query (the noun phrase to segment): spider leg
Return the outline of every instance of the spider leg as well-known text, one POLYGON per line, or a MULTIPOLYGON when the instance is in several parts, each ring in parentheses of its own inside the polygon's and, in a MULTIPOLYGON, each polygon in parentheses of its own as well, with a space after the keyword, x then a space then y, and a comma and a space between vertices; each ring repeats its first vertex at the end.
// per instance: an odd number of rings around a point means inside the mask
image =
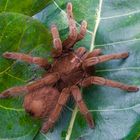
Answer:
POLYGON ((84 116, 90 128, 94 128, 94 124, 91 113, 89 112, 87 107, 83 100, 78 86, 72 86, 71 88, 71 92, 80 110, 80 111, 84 116))
POLYGON ((91 52, 89 52, 85 53, 82 57, 82 60, 89 59, 87 58, 95 57, 101 54, 101 49, 95 49, 91 52))
POLYGON ((84 19, 81 24, 80 32, 78 33, 76 41, 77 42, 81 40, 85 37, 87 29, 87 23, 84 19))
POLYGON ((28 85, 16 87, 10 88, 4 91, 0 94, 0 98, 7 98, 13 96, 17 96, 21 93, 28 93, 37 89, 46 85, 51 85, 55 83, 59 80, 59 74, 57 73, 52 73, 54 74, 49 74, 46 76, 40 79, 35 81, 35 82, 27 84, 28 85))
POLYGON ((62 51, 62 44, 59 34, 58 30, 56 25, 52 25, 51 27, 51 31, 53 38, 54 49, 53 49, 52 53, 53 57, 57 57, 61 55, 62 51))
POLYGON ((140 89, 138 87, 124 84, 122 83, 111 80, 106 79, 101 77, 94 76, 90 76, 92 77, 89 77, 84 80, 83 79, 82 86, 85 87, 86 87, 92 84, 100 85, 111 86, 109 87, 119 88, 123 90, 125 90, 129 92, 136 92, 140 89))
POLYGON ((129 54, 127 51, 126 53, 114 54, 105 55, 94 57, 95 56, 86 59, 84 60, 83 65, 85 67, 87 67, 98 64, 99 63, 100 63, 114 59, 117 59, 126 58, 130 55, 129 54))
POLYGON ((101 54, 101 49, 95 49, 91 52, 89 52, 86 58, 87 59, 88 58, 95 57, 101 54))
POLYGON ((80 57, 81 58, 87 51, 85 47, 78 47, 80 48, 76 49, 76 51, 75 51, 79 58, 80 57))
POLYGON ((45 121, 42 127, 41 131, 44 133, 48 132, 49 129, 53 127, 54 123, 57 121, 60 114, 63 108, 63 107, 66 103, 70 95, 70 90, 68 88, 64 88, 66 89, 63 89, 60 95, 57 103, 55 108, 54 109, 46 122, 45 121))
POLYGON ((97 55, 101 54, 101 49, 95 49, 95 50, 91 52, 87 52, 86 48, 84 47, 80 47, 75 50, 75 51, 78 56, 84 60, 85 59, 92 57, 99 56, 97 55))
POLYGON ((77 35, 77 37, 75 41, 72 46, 74 46, 75 43, 81 40, 85 37, 87 29, 87 23, 84 19, 81 24, 80 31, 77 35))
POLYGON ((67 39, 63 41, 62 46, 63 44, 63 47, 67 48, 71 48, 73 46, 77 39, 77 30, 75 21, 73 16, 72 9, 72 5, 73 4, 69 3, 67 5, 67 15, 69 26, 69 35, 67 39))
POLYGON ((7 52, 6 51, 3 55, 3 57, 10 59, 21 60, 29 63, 33 63, 39 65, 41 67, 47 67, 49 64, 47 60, 47 59, 42 58, 38 57, 33 57, 29 55, 21 53, 7 52))

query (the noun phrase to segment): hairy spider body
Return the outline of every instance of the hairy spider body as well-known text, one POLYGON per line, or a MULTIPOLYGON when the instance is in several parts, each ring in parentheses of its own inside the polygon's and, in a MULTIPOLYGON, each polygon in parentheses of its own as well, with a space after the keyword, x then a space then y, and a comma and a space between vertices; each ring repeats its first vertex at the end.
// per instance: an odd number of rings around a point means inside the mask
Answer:
POLYGON ((52 111, 55 107, 56 105, 60 94, 58 90, 54 88, 48 87, 43 87, 36 91, 30 93, 25 96, 24 100, 24 104, 23 104, 26 111, 27 112, 32 116, 38 118, 47 118, 48 116, 52 111))
POLYGON ((69 87, 76 84, 80 83, 81 80, 84 79, 85 75, 87 74, 82 68, 82 59, 73 51, 74 52, 70 51, 72 52, 66 53, 55 60, 53 64, 51 70, 50 68, 50 72, 57 72, 59 73, 61 78, 60 79, 57 83, 57 88, 61 90, 66 87, 69 87))
POLYGON ((130 55, 126 52, 117 54, 101 55, 101 49, 95 49, 91 52, 88 52, 83 46, 77 49, 73 49, 74 44, 85 37, 87 25, 86 21, 83 21, 81 25, 80 31, 78 34, 72 11, 72 4, 68 2, 67 9, 67 14, 69 26, 69 35, 67 39, 62 42, 61 41, 56 25, 52 25, 51 29, 53 40, 54 47, 52 51, 53 62, 51 65, 46 59, 38 57, 34 57, 21 53, 7 52, 2 55, 6 58, 11 59, 21 60, 29 63, 33 63, 38 65, 41 67, 47 68, 47 74, 41 78, 35 81, 24 86, 16 87, 11 88, 4 91, 0 94, 0 98, 5 98, 19 95, 19 93, 26 93, 24 100, 24 107, 26 111, 31 115, 38 118, 42 118, 44 121, 41 131, 45 133, 51 128, 52 128, 54 124, 58 119, 63 107, 66 103, 70 96, 72 95, 78 106, 80 111, 83 115, 88 123, 89 127, 93 128, 94 124, 92 116, 82 98, 79 87, 86 87, 93 84, 98 85, 103 85, 112 87, 117 88, 131 92, 135 92, 139 90, 138 87, 124 84, 119 82, 114 81, 102 78, 103 77, 94 76, 93 73, 95 70, 94 66, 97 64, 114 59, 123 59, 128 57, 130 55))

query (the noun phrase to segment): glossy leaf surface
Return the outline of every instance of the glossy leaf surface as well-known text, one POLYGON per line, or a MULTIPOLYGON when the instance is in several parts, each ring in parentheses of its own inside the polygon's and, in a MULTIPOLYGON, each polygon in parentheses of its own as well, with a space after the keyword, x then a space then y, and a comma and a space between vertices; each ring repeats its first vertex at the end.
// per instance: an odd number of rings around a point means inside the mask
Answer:
MULTIPOLYGON (((2 54, 7 51, 12 52, 20 52, 29 54, 33 56, 42 56, 47 57, 49 54, 50 49, 52 40, 50 34, 46 28, 40 23, 32 18, 20 14, 10 13, 3 13, 1 14, 0 15, 0 86, 0 91, 2 91, 6 89, 14 86, 23 85, 27 83, 31 80, 40 76, 41 76, 44 71, 45 70, 41 69, 35 65, 32 65, 18 61, 9 60, 2 57, 2 54)), ((25 113, 23 108, 22 107, 23 98, 15 98, 11 99, 8 99, 0 100, 0 119, 1 117, 0 126, 0 139, 7 139, 14 140, 16 139, 21 140, 25 139, 28 140, 33 139, 33 138, 37 133, 40 125, 39 121, 36 120, 30 117, 25 113)))
POLYGON ((38 12, 42 10, 50 1, 51 3, 51 0, 0 0, 0 12, 16 12, 21 13, 32 16, 33 15, 38 12))

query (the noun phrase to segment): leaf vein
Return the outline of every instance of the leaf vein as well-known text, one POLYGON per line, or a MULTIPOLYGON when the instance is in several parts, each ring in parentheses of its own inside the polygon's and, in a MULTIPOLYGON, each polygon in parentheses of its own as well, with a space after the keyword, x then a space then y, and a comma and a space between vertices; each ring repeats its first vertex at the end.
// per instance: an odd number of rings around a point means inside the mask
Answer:
POLYGON ((5 72, 7 75, 15 79, 17 79, 17 80, 25 83, 26 81, 18 77, 12 75, 6 72, 5 72))
MULTIPOLYGON (((0 44, 2 40, 2 39, 7 28, 13 21, 17 19, 18 18, 14 18, 14 19, 8 22, 4 28, 2 32, 2 35, 0 37, 0 44)), ((1 49, 1 45, 0 47, 1 49)))
POLYGON ((8 4, 9 0, 7 0, 5 4, 4 11, 6 11, 8 4))
POLYGON ((140 10, 135 10, 137 11, 133 11, 125 14, 113 16, 107 17, 101 17, 101 20, 106 20, 114 18, 118 18, 126 16, 129 16, 135 14, 140 13, 140 10))
POLYGON ((89 110, 91 112, 105 112, 118 111, 124 111, 129 110, 140 107, 140 104, 136 104, 136 105, 129 107, 124 108, 120 108, 106 109, 101 109, 89 110))
POLYGON ((113 45, 125 43, 135 42, 136 41, 140 41, 140 38, 135 38, 133 39, 121 41, 118 41, 110 43, 105 44, 95 45, 97 47, 101 47, 109 45, 107 46, 112 45, 113 45))
POLYGON ((22 112, 25 110, 21 108, 19 108, 19 109, 7 107, 6 106, 0 105, 0 108, 7 110, 13 111, 22 112))
POLYGON ((140 70, 140 67, 127 67, 123 68, 124 67, 117 69, 104 69, 96 70, 97 73, 104 72, 118 71, 127 70, 140 70))

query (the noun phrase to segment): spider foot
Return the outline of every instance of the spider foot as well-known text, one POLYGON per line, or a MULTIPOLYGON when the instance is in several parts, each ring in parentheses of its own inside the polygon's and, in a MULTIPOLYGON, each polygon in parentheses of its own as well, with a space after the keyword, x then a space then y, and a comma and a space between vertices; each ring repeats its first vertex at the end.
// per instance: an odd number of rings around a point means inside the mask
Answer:
POLYGON ((7 98, 9 95, 10 91, 8 90, 5 91, 0 94, 0 98, 7 98))
POLYGON ((127 89, 128 92, 135 92, 139 91, 139 88, 135 86, 128 86, 127 89))
MULTIPOLYGON (((46 124, 42 126, 41 131, 42 133, 46 133, 53 127, 54 123, 53 122, 51 123, 46 123, 46 124)), ((49 122, 50 122, 50 121, 49 120, 49 122)))

